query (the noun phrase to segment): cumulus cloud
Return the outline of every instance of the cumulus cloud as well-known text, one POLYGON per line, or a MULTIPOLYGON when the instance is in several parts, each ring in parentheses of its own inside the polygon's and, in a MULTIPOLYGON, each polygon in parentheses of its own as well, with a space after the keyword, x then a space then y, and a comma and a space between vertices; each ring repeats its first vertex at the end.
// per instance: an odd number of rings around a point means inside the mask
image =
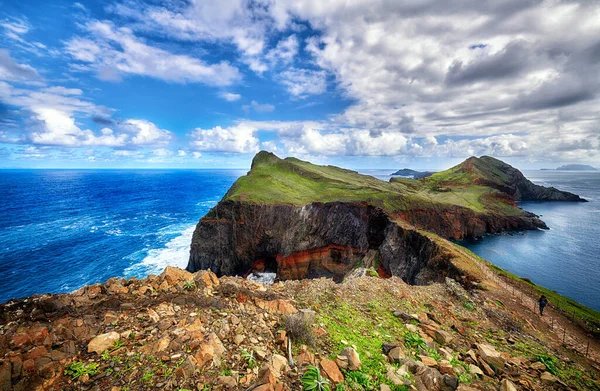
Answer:
POLYGON ((107 80, 118 80, 120 76, 129 74, 149 76, 172 82, 182 83, 193 82, 219 86, 229 85, 239 80, 241 76, 238 70, 227 62, 223 61, 213 64, 209 64, 197 58, 188 55, 174 54, 166 50, 146 44, 132 33, 129 28, 117 28, 112 23, 104 21, 91 21, 84 26, 90 37, 76 37, 66 42, 66 52, 74 59, 86 65, 97 72, 99 78, 107 80))
POLYGON ((197 151, 218 152, 247 153, 254 153, 259 151, 259 140, 256 135, 257 129, 255 126, 241 123, 227 128, 223 128, 219 126, 209 129, 196 128, 190 135, 191 140, 190 143, 191 147, 197 151))
POLYGON ((158 128, 155 124, 147 120, 135 119, 129 119, 122 122, 121 127, 131 133, 131 143, 135 145, 150 145, 154 146, 159 145, 167 145, 174 135, 170 131, 158 128))
POLYGON ((229 102, 233 102, 239 100, 241 97, 241 95, 236 93, 226 92, 221 92, 219 95, 221 98, 229 102))

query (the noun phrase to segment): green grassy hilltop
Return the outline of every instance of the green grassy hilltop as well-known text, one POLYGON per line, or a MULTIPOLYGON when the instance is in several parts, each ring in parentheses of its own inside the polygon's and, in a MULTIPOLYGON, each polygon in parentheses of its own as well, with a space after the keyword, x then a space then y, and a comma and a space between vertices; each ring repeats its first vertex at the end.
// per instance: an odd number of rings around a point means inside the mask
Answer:
POLYGON ((366 202, 382 208, 388 212, 404 212, 416 208, 431 208, 447 206, 458 206, 470 209, 478 213, 497 213, 514 216, 522 214, 521 210, 515 206, 514 201, 503 192, 486 184, 509 179, 502 177, 499 168, 491 165, 485 169, 489 163, 486 158, 475 159, 481 161, 476 170, 470 169, 469 160, 450 169, 422 179, 392 178, 389 183, 357 172, 332 166, 320 166, 294 158, 280 159, 271 153, 262 151, 254 158, 251 171, 236 182, 225 196, 224 200, 264 203, 283 203, 301 205, 316 202, 366 202))

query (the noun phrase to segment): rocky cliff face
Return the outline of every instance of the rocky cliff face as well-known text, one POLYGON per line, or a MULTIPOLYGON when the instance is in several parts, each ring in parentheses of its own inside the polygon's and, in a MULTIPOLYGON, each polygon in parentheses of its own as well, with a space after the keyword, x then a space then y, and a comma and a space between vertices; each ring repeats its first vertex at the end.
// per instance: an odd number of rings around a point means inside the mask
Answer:
POLYGON ((459 272, 450 261, 444 260, 436 244, 416 231, 404 229, 395 223, 380 209, 366 204, 350 203, 315 203, 304 206, 255 204, 240 202, 226 201, 220 203, 199 222, 193 236, 188 271, 210 269, 218 275, 246 275, 251 272, 269 270, 277 273, 278 278, 285 280, 324 277, 330 277, 339 282, 352 270, 368 258, 370 263, 375 264, 381 276, 397 276, 412 284, 421 284, 431 281, 441 281, 447 276, 458 278, 459 272))
POLYGON ((396 216, 423 229, 433 232, 445 238, 457 240, 479 238, 486 234, 493 234, 508 231, 542 229, 548 229, 547 225, 534 214, 524 211, 522 215, 516 216, 506 216, 499 214, 485 214, 477 213, 469 209, 456 206, 449 206, 442 208, 414 209, 409 212, 396 213, 396 216))

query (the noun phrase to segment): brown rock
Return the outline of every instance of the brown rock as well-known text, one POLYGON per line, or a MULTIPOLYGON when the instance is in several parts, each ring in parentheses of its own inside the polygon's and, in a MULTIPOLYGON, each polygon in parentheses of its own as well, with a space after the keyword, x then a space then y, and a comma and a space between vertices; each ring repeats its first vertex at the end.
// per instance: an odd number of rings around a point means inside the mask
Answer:
POLYGON ((348 359, 347 357, 338 355, 335 360, 336 363, 340 369, 347 369, 348 367, 348 359))
POLYGON ((25 356, 26 359, 31 359, 35 361, 42 357, 43 356, 48 353, 47 349, 43 346, 38 346, 29 351, 25 356))
POLYGON ((256 297, 255 302, 256 306, 270 313, 279 314, 293 314, 298 312, 296 308, 291 304, 290 300, 279 299, 268 301, 263 300, 256 297))
POLYGON ((387 356, 389 361, 392 363, 397 363, 401 361, 401 360, 405 358, 405 354, 404 353, 400 347, 396 346, 390 350, 387 356))
POLYGON ((215 274, 211 271, 199 271, 194 274, 194 280, 197 286, 201 288, 207 288, 211 290, 219 286, 219 280, 215 274))
POLYGON ((226 350, 222 343, 215 333, 211 333, 203 343, 199 347, 196 353, 195 357, 198 363, 199 367, 203 367, 207 362, 212 361, 214 365, 218 365, 222 355, 226 350))
POLYGON ((105 324, 109 324, 113 322, 118 322, 119 318, 117 314, 114 313, 109 311, 110 312, 105 313, 103 323, 105 324))
POLYGON ((195 374, 197 367, 197 363, 196 359, 192 356, 187 356, 181 366, 175 371, 175 375, 182 378, 187 379, 191 378, 195 374))
POLYGON ((495 373, 493 369, 484 361, 480 358, 478 361, 480 367, 486 375, 491 377, 495 376, 495 373))
POLYGON ((436 367, 438 364, 436 360, 428 356, 422 355, 420 355, 419 358, 420 358, 422 363, 427 366, 430 367, 436 367))
POLYGON ((28 334, 24 333, 19 333, 14 335, 10 343, 16 347, 20 347, 24 345, 27 345, 31 343, 31 338, 28 334))
POLYGON ((12 366, 10 362, 4 362, 0 363, 0 390, 4 391, 5 390, 9 391, 12 390, 11 380, 12 366))
POLYGON ((323 359, 320 361, 320 365, 326 377, 330 379, 334 384, 342 383, 344 381, 344 377, 337 365, 334 361, 327 359, 323 359))
POLYGON ((444 344, 445 345, 449 344, 454 340, 454 336, 450 333, 443 330, 435 330, 433 336, 434 340, 440 344, 444 344))
POLYGON ((503 379, 501 382, 500 386, 500 390, 503 391, 517 391, 517 389, 516 387, 511 381, 507 379, 503 379))
POLYGON ((361 367, 362 363, 361 362, 358 354, 355 349, 354 349, 350 347, 345 347, 340 354, 340 356, 346 357, 348 361, 348 369, 351 370, 357 370, 361 367))
POLYGON ((231 376, 218 376, 217 381, 218 383, 223 385, 227 388, 231 388, 232 389, 237 387, 237 380, 235 377, 231 376))
POLYGON ((443 374, 447 374, 453 376, 457 375, 456 374, 454 368, 451 364, 447 363, 443 363, 442 362, 438 363, 438 370, 443 374))
POLYGON ((557 382, 558 382, 558 378, 550 373, 551 372, 544 372, 540 377, 541 380, 543 384, 551 385, 557 382))
POLYGON ((535 362, 530 365, 530 368, 539 371, 546 371, 546 365, 541 362, 535 362))
POLYGON ((114 342, 120 339, 120 335, 115 332, 111 332, 99 335, 92 339, 88 345, 87 349, 88 353, 94 352, 100 354, 106 350, 113 346, 114 342))
POLYGON ((506 360, 495 348, 490 345, 486 344, 478 344, 477 346, 480 357, 488 364, 498 371, 504 369, 505 364, 506 360))
POLYGON ((163 272, 160 276, 163 282, 167 282, 167 287, 182 285, 186 282, 192 280, 193 275, 187 271, 176 267, 171 266, 167 266, 163 272))

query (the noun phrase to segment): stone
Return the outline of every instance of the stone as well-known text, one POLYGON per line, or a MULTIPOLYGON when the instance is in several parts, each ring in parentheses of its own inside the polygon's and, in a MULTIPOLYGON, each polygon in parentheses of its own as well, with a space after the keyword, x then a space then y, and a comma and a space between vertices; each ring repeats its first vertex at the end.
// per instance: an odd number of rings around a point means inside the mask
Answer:
POLYGON ((94 352, 100 354, 114 345, 115 341, 120 340, 120 335, 116 332, 110 332, 103 334, 99 335, 93 338, 88 345, 87 349, 88 353, 94 352))
POLYGON ((414 376, 415 384, 416 382, 417 389, 426 390, 439 390, 442 383, 442 375, 436 369, 424 366, 419 368, 414 376))
POLYGON ((2 362, 4 363, 0 363, 0 390, 12 390, 11 379, 12 366, 10 362, 2 362))
POLYGON ((457 375, 456 374, 454 368, 450 363, 446 362, 441 362, 439 363, 438 364, 438 370, 443 374, 447 374, 453 376, 457 375))
POLYGON ((202 270, 197 272, 192 276, 198 288, 205 288, 209 290, 213 290, 215 288, 219 286, 220 282, 216 275, 211 271, 202 270))
POLYGON ((530 365, 530 368, 538 371, 542 371, 542 372, 546 371, 546 365, 541 362, 535 362, 530 365))
POLYGON ((20 347, 24 345, 27 345, 31 343, 31 338, 28 334, 24 333, 19 333, 14 335, 10 343, 16 347, 20 347))
POLYGON ((152 321, 156 323, 157 322, 160 320, 160 316, 157 313, 157 312, 152 309, 148 309, 147 311, 148 315, 152 321))
POLYGON ((479 355, 485 362, 491 366, 497 371, 504 369, 505 364, 506 360, 495 348, 490 345, 486 344, 477 344, 479 355))
POLYGON ((218 376, 217 381, 218 383, 223 385, 227 388, 231 388, 232 389, 237 387, 237 381, 235 377, 231 376, 218 376))
POLYGON ((507 379, 503 379, 501 382, 500 387, 500 391, 517 391, 517 389, 515 385, 509 380, 507 379))
POLYGON ((479 358, 478 362, 480 366, 480 367, 486 375, 491 377, 495 376, 495 372, 491 366, 486 363, 483 359, 479 358))
POLYGON ((269 361, 270 366, 272 367, 275 373, 277 378, 281 377, 281 375, 287 371, 288 367, 288 362, 286 358, 278 354, 273 354, 269 361))
POLYGON ((347 358, 348 362, 348 369, 354 371, 352 370, 357 370, 361 367, 362 363, 361 362, 358 354, 355 349, 350 347, 347 347, 342 350, 340 356, 344 356, 347 358))
POLYGON ((469 364, 469 372, 473 374, 477 375, 481 377, 484 375, 483 371, 477 366, 473 364, 469 364))
POLYGON ((398 310, 393 312, 393 315, 402 320, 406 322, 413 321, 419 321, 419 319, 417 316, 403 312, 398 310))
POLYGON ((240 334, 236 334, 233 340, 236 345, 240 345, 244 340, 245 338, 244 336, 240 334))
POLYGON ((406 329, 411 332, 416 333, 418 332, 418 326, 411 324, 405 324, 406 329))
POLYGON ((348 359, 347 357, 338 355, 335 360, 336 363, 340 369, 344 369, 344 370, 348 368, 348 359))
POLYGON ((268 301, 263 300, 256 297, 255 302, 256 306, 270 313, 277 314, 294 314, 298 312, 296 308, 292 305, 290 300, 279 299, 268 301))
POLYGON ((395 368, 388 366, 386 375, 389 381, 398 386, 403 385, 403 379, 400 378, 398 374, 395 373, 395 368))
POLYGON ((327 359, 323 359, 319 362, 325 376, 335 384, 344 383, 344 377, 337 365, 334 361, 327 359))
POLYGON ((155 346, 154 352, 157 353, 165 351, 169 346, 171 342, 171 339, 168 337, 164 337, 157 341, 157 342, 155 346))
POLYGON ((440 386, 440 390, 443 391, 453 391, 457 389, 459 384, 458 378, 452 375, 445 374, 442 379, 441 385, 440 386))
POLYGON ((162 280, 170 286, 182 285, 186 282, 192 280, 193 276, 190 272, 176 267, 171 266, 167 266, 161 275, 162 280))
POLYGON ((406 358, 404 353, 400 347, 396 346, 390 350, 387 356, 389 361, 392 363, 399 363, 402 359, 406 358))
POLYGON ((427 366, 430 367, 436 367, 438 364, 436 360, 428 356, 422 355, 420 355, 419 358, 420 358, 422 363, 427 366))
POLYGON ((175 372, 175 376, 181 377, 185 379, 190 379, 195 374, 197 367, 197 363, 196 359, 192 356, 187 356, 181 366, 179 366, 175 372))
POLYGON ((541 382, 547 385, 551 385, 557 382, 558 382, 558 378, 550 373, 551 372, 544 372, 540 377, 541 382))
POLYGON ((388 385, 384 384, 381 384, 380 387, 380 391, 391 391, 391 389, 388 385))
POLYGON ((195 358, 198 363, 198 367, 202 367, 211 360, 215 366, 218 366, 220 359, 222 355, 226 350, 222 343, 218 337, 215 333, 211 333, 203 343, 199 347, 196 353, 195 358))
POLYGON ((443 330, 435 330, 434 333, 434 340, 440 344, 444 344, 445 345, 449 344, 454 340, 454 336, 450 333, 443 330))

